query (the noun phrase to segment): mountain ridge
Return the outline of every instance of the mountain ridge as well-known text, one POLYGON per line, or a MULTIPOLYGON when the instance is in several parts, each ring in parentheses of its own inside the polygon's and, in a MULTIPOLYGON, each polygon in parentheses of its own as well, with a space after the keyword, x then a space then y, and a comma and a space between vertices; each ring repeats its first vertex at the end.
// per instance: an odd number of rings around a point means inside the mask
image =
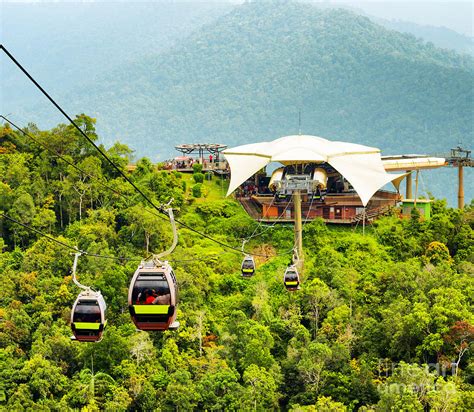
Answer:
MULTIPOLYGON (((236 87, 241 90, 249 87, 259 87, 264 93, 268 92, 268 86, 278 87, 282 81, 288 81, 282 77, 273 83, 271 77, 277 77, 275 73, 252 82, 251 78, 240 78, 237 86, 229 81, 229 77, 249 69, 247 63, 253 65, 252 70, 264 70, 267 65, 275 63, 280 56, 268 56, 262 61, 258 61, 258 54, 263 52, 268 48, 269 42, 264 42, 258 49, 259 36, 252 37, 253 45, 249 48, 243 42, 242 37, 245 33, 244 29, 237 40, 226 37, 226 33, 220 31, 225 19, 240 18, 238 10, 230 13, 219 20, 221 26, 204 27, 189 36, 186 40, 171 51, 162 55, 145 59, 139 65, 128 66, 134 78, 128 79, 126 90, 135 85, 135 91, 140 88, 140 81, 145 81, 142 93, 145 99, 152 99, 145 104, 156 103, 152 98, 158 98, 168 92, 176 93, 183 86, 193 89, 194 94, 180 96, 181 105, 205 104, 207 99, 220 98, 214 92, 216 86, 225 86, 230 89, 236 87), (219 70, 220 77, 208 78, 208 66, 220 65, 219 70), (245 61, 245 54, 250 48, 256 54, 245 61), (226 50, 223 51, 222 46, 211 47, 213 43, 225 44, 226 50), (180 72, 172 72, 181 63, 180 72), (235 54, 229 54, 229 50, 235 54)), ((408 55, 399 44, 384 44, 388 49, 375 51, 369 46, 359 52, 359 61, 370 64, 374 62, 364 62, 364 52, 373 51, 369 58, 382 58, 391 59, 393 64, 401 63, 395 59, 411 64, 433 64, 439 67, 446 79, 453 75, 452 69, 461 71, 460 76, 470 77, 472 70, 472 60, 452 53, 448 53, 430 46, 419 44, 410 37, 407 44, 415 49, 416 54, 408 55), (420 52, 428 52, 429 61, 420 52)), ((311 63, 313 67, 322 66, 328 62, 309 61, 304 55, 304 48, 313 46, 303 42, 302 47, 296 47, 293 52, 291 43, 283 55, 289 65, 302 66, 311 63)), ((179 107, 173 107, 174 102, 169 99, 166 105, 158 101, 157 108, 158 112, 179 111, 179 107)), ((326 54, 322 59, 342 59, 336 53, 347 52, 347 47, 337 50, 337 45, 332 52, 333 56, 326 54)), ((116 91, 109 95, 117 95, 122 98, 127 95, 125 90, 115 87, 116 91)), ((112 90, 104 78, 102 85, 96 92, 112 90)), ((280 67, 271 67, 291 77, 293 67, 286 71, 280 67)), ((394 35, 387 31, 391 38, 403 42, 406 38, 402 35, 394 35)), ((282 45, 274 43, 273 54, 280 53, 282 45)), ((355 17, 356 22, 370 24, 364 17, 355 17)), ((360 40, 356 47, 366 47, 360 40)), ((341 62, 347 65, 355 62, 353 58, 348 62, 341 62)), ((303 5, 309 9, 315 10, 313 6, 303 5)), ((343 11, 344 15, 356 16, 343 11)), ((338 70, 346 75, 348 71, 338 70)), ((302 80, 301 89, 306 86, 302 80)), ((284 10, 290 7, 286 4, 284 10)), ((228 95, 228 90, 222 91, 228 95)), ((228 102, 231 107, 234 103, 228 102)), ((249 7, 255 7, 252 3, 249 7)), ((273 104, 278 106, 279 102, 273 104)))
MULTIPOLYGON (((97 118, 99 131, 108 146, 118 139, 131 145, 140 157, 145 154, 155 161, 173 157, 175 144, 208 141, 235 145, 271 139, 296 133, 298 129, 298 112, 302 113, 302 132, 331 139, 360 143, 381 148, 384 154, 446 152, 460 141, 469 141, 472 135, 473 61, 471 57, 436 48, 410 35, 398 33, 375 24, 370 19, 345 10, 327 10, 301 3, 281 3, 269 8, 264 4, 250 3, 238 7, 211 23, 203 26, 178 43, 173 49, 121 68, 102 78, 98 86, 85 86, 64 98, 69 113, 85 112, 97 118)), ((453 189, 445 181, 436 183, 433 192, 439 196, 453 189)), ((451 192, 447 197, 456 198, 451 192)))

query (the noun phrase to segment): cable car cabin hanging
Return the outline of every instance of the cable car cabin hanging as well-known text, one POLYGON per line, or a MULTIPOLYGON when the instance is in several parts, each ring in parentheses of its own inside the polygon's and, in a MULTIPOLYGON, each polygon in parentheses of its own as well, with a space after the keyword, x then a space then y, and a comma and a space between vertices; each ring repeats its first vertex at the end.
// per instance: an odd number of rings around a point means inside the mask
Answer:
POLYGON ((246 255, 243 260, 242 263, 241 268, 241 272, 242 276, 246 277, 250 277, 254 274, 255 270, 255 262, 253 256, 249 255, 246 255))
POLYGON ((137 328, 143 330, 150 330, 161 331, 169 329, 177 329, 180 323, 176 321, 178 292, 176 278, 172 269, 168 262, 151 262, 142 262, 136 271, 130 284, 128 298, 129 308, 132 319, 137 328))
POLYGON ((107 322, 105 317, 106 305, 105 301, 101 293, 89 289, 84 291, 79 294, 73 306, 71 317, 71 327, 75 340, 83 342, 99 342, 102 338, 103 332, 106 326, 107 322))
POLYGON ((79 282, 76 277, 77 264, 79 257, 85 252, 79 251, 75 255, 72 270, 72 278, 74 283, 83 290, 78 296, 73 306, 71 314, 71 328, 74 336, 71 338, 83 342, 96 342, 100 341, 107 323, 105 316, 106 308, 106 303, 100 291, 95 291, 79 282))
POLYGON ((284 284, 286 288, 288 291, 292 291, 299 290, 300 288, 299 284, 300 284, 299 274, 297 269, 295 265, 289 265, 285 271, 284 276, 284 284))

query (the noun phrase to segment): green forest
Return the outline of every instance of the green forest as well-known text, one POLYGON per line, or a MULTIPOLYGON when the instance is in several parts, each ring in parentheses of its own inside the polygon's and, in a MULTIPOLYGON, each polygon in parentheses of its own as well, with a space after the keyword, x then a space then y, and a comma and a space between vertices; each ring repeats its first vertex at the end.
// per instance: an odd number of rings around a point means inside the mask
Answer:
MULTIPOLYGON (((110 143, 117 139, 133 146, 141 157, 153 149, 155 159, 163 160, 171 153, 174 144, 207 141, 235 145, 298 133, 298 112, 301 111, 301 132, 336 140, 355 142, 380 147, 386 154, 412 153, 416 152, 443 153, 459 142, 468 143, 472 137, 473 95, 472 87, 474 66, 472 57, 436 47, 411 35, 389 30, 356 13, 341 9, 323 9, 313 5, 291 2, 255 2, 243 4, 212 22, 197 29, 165 52, 153 53, 134 62, 126 64, 74 89, 64 99, 70 113, 87 112, 98 118, 98 129, 110 143)), ((51 114, 38 102, 38 111, 31 116, 51 114)))
MULTIPOLYGON (((0 127, 0 231, 0 409, 46 411, 189 411, 193 410, 296 411, 474 411, 474 209, 472 204, 464 210, 448 208, 444 200, 433 201, 431 219, 425 222, 415 211, 409 219, 400 219, 395 215, 383 217, 366 228, 327 226, 319 219, 304 225, 305 262, 301 290, 289 293, 281 282, 293 243, 292 226, 258 227, 233 198, 224 198, 227 182, 215 176, 188 175, 162 170, 145 157, 128 176, 155 204, 171 203, 178 219, 201 234, 179 226, 179 244, 170 258, 179 284, 178 331, 137 332, 126 307, 128 284, 141 259, 167 249, 173 240, 170 222, 158 217, 140 195, 116 172, 72 126, 61 124, 50 130, 40 130, 32 123, 27 128, 28 137, 6 124, 0 127), (107 303, 108 324, 100 343, 81 343, 71 340, 70 318, 72 305, 79 291, 71 280, 72 251, 31 229, 89 253, 79 259, 78 280, 101 291, 107 303), (222 245, 237 247, 256 230, 261 234, 248 241, 247 248, 257 256, 257 271, 251 279, 240 275, 241 254, 222 245), (95 254, 116 259, 97 258, 95 254)), ((125 144, 117 143, 108 148, 100 146, 120 169, 124 171, 132 152, 125 144)), ((89 137, 98 141, 94 119, 82 114, 74 120, 89 137)))
MULTIPOLYGON (((32 74, 70 113, 87 113, 96 118, 102 144, 110 146, 117 140, 130 146, 138 157, 149 156, 153 162, 166 160, 174 154, 174 144, 209 142, 234 146, 298 133, 300 112, 302 133, 378 147, 384 155, 411 154, 445 155, 459 144, 467 147, 472 140, 473 96, 473 57, 443 49, 410 34, 388 29, 368 18, 351 11, 291 1, 263 1, 238 5, 201 3, 196 9, 175 3, 161 6, 120 4, 46 5, 25 11, 17 4, 5 7, 5 43, 32 74)), ((46 129, 61 121, 10 61, 1 62, 5 77, 5 95, 9 99, 3 113, 12 113, 24 124, 31 120, 46 129)), ((426 172, 420 192, 448 199, 450 205, 456 205, 455 170, 426 172)), ((466 185, 466 198, 473 198, 473 185, 466 185)), ((466 181, 473 180, 471 170, 466 170, 466 181)))

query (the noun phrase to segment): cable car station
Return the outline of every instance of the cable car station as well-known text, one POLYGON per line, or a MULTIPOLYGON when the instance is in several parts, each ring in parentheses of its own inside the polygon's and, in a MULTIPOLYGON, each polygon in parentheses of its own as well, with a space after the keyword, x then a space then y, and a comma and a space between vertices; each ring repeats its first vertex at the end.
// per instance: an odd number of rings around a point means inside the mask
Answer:
MULTIPOLYGON (((464 208, 463 167, 472 167, 474 163, 470 156, 470 152, 459 147, 452 150, 450 156, 409 155, 381 156, 378 149, 368 147, 372 152, 372 162, 378 156, 378 174, 390 176, 389 172, 403 172, 390 179, 394 190, 390 190, 383 184, 371 192, 371 196, 363 202, 359 194, 373 185, 370 169, 374 167, 370 163, 364 164, 363 160, 358 164, 353 166, 359 168, 357 172, 349 165, 356 159, 355 154, 343 150, 343 142, 332 142, 318 137, 297 135, 281 138, 269 143, 282 145, 275 161, 281 164, 269 175, 266 170, 271 166, 268 161, 262 168, 244 180, 235 190, 235 195, 246 211, 252 218, 263 223, 293 223, 297 219, 296 202, 301 202, 301 214, 304 221, 321 218, 327 223, 342 224, 355 224, 369 222, 389 212, 401 203, 403 214, 410 213, 412 206, 420 209, 424 218, 429 218, 429 214, 424 211, 429 209, 429 200, 418 199, 420 171, 449 166, 458 167, 458 208, 464 208), (325 145, 330 147, 334 143, 341 149, 335 166, 329 159, 325 160, 315 157, 313 161, 306 159, 307 153, 317 146, 316 150, 326 151, 325 145), (294 151, 299 139, 307 142, 299 147, 301 158, 294 157, 294 151), (406 192, 404 197, 400 192, 401 182, 405 182, 406 192), (415 175, 415 194, 413 194, 413 175, 415 175), (285 151, 289 152, 287 156, 290 160, 283 160, 285 151), (366 174, 365 178, 350 175, 355 173, 361 175, 366 174), (356 181, 357 188, 351 182, 356 181), (296 200, 297 193, 300 199, 296 200)), ((255 163, 266 156, 257 151, 264 149, 265 142, 261 144, 246 145, 223 151, 226 158, 230 156, 231 172, 238 166, 241 170, 241 165, 232 167, 237 152, 239 156, 244 156, 247 150, 249 156, 254 156, 255 163)), ((351 146, 362 146, 347 143, 351 146)), ((363 156, 368 157, 368 151, 363 156)))

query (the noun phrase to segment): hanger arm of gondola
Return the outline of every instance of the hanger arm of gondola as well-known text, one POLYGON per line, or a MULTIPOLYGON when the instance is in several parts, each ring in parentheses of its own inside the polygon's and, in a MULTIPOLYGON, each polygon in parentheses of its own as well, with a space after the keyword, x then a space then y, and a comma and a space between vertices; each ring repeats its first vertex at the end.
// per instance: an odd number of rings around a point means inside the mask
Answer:
POLYGON ((80 256, 84 254, 84 252, 78 250, 75 254, 74 252, 74 258, 72 270, 72 279, 75 284, 80 288, 87 291, 87 290, 91 290, 91 288, 87 286, 83 285, 77 280, 77 276, 76 276, 78 260, 80 256))
POLYGON ((162 258, 169 255, 173 252, 177 245, 178 241, 178 235, 173 209, 168 205, 170 204, 172 200, 168 203, 166 210, 168 214, 173 233, 173 240, 172 244, 169 249, 159 254, 155 255, 153 255, 153 259, 158 261, 162 258))

